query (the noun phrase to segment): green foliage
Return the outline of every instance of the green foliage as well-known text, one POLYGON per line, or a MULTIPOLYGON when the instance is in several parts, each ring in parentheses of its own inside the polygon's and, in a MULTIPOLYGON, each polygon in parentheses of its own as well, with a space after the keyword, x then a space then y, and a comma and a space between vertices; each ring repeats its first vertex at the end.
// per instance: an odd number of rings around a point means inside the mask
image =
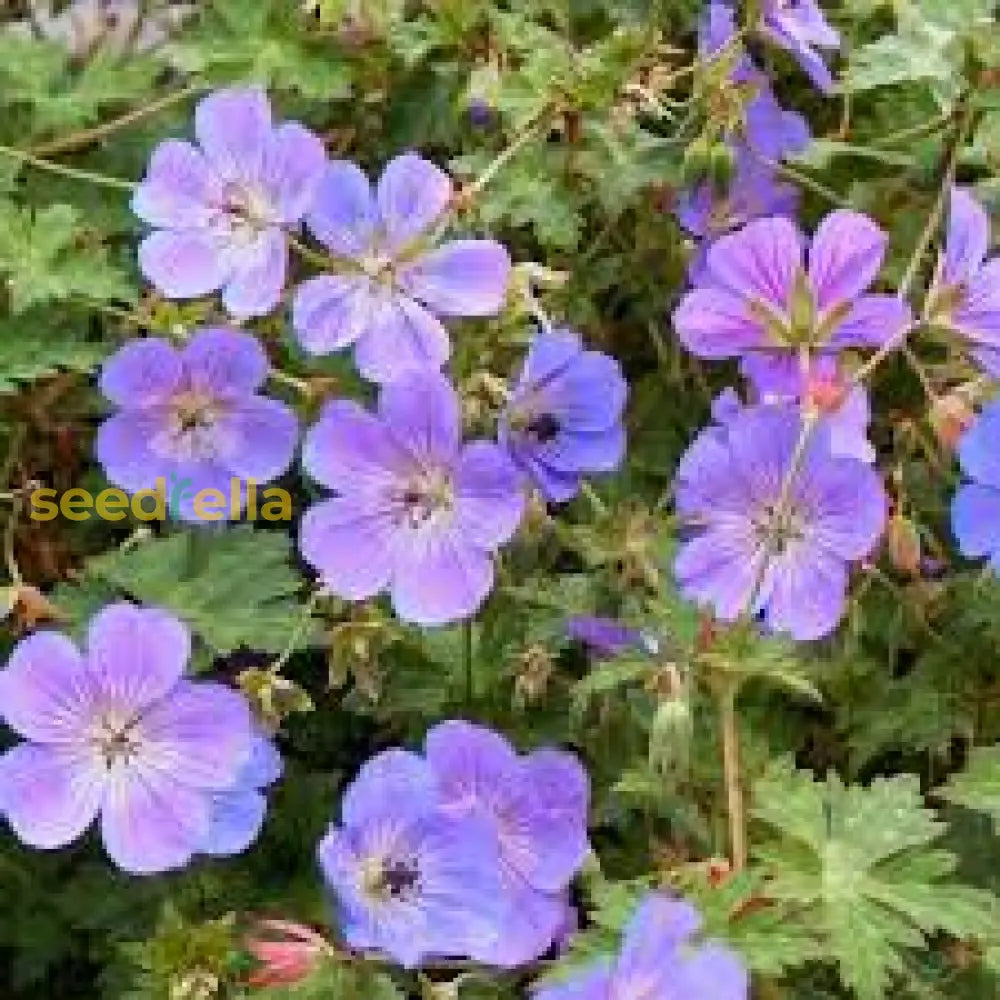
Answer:
POLYGON ((992 817, 996 828, 1000 833, 1000 746, 974 748, 965 769, 953 776, 946 786, 936 793, 948 801, 975 811, 986 813, 992 817))

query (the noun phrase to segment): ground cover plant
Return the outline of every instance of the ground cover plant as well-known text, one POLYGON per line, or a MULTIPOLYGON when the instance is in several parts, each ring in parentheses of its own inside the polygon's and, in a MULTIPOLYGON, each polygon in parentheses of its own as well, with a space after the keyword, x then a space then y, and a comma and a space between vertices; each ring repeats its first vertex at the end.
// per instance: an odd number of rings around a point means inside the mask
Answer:
POLYGON ((1000 202, 1000 26, 991 0, 747 0, 203 0, 6 0, 0 19, 0 537, 4 565, 0 703, 0 978, 5 998, 476 1000, 980 1000, 1000 995, 1000 261, 991 233, 1000 202))

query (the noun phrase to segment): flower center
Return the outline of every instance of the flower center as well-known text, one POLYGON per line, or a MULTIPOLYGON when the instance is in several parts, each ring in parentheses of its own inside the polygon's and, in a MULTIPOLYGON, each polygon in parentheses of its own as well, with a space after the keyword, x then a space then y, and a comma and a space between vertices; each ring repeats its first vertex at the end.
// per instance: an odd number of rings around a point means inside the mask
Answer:
POLYGON ((102 758, 106 767, 110 769, 117 763, 129 764, 140 748, 140 744, 136 731, 138 719, 123 720, 107 715, 99 721, 91 738, 91 742, 102 758))
POLYGON ((804 520, 800 512, 790 505, 783 508, 777 503, 764 505, 754 518, 754 522, 758 537, 770 553, 781 554, 794 542, 800 540, 804 535, 804 520))
POLYGON ((366 895, 382 901, 393 900, 397 901, 406 900, 415 895, 419 887, 420 879, 419 867, 415 857, 387 857, 376 860, 367 867, 363 874, 363 885, 366 895))
POLYGON ((265 230, 279 223, 273 212, 269 200, 263 191, 254 184, 234 181, 226 184, 219 201, 215 206, 218 212, 217 224, 231 239, 244 244, 253 242, 265 230))
POLYGON ((437 513, 450 510, 454 501, 454 487, 450 476, 445 470, 437 468, 422 470, 416 474, 403 486, 398 495, 397 500, 402 509, 403 519, 413 527, 418 527, 426 523, 437 513))
POLYGON ((213 457, 217 451, 218 430, 216 423, 224 413, 220 401, 209 395, 192 389, 176 394, 168 405, 168 416, 165 428, 152 439, 151 446, 159 454, 178 460, 201 460, 213 457))

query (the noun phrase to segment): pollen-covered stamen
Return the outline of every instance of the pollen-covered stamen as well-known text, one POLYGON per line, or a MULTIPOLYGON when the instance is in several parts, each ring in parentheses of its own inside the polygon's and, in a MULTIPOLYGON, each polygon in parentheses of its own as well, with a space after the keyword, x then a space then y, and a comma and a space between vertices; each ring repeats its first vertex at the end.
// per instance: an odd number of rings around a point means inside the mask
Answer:
POLYGON ((408 899, 419 889, 420 877, 419 865, 414 857, 385 857, 372 860, 363 872, 363 887, 366 895, 381 901, 395 900, 399 901, 408 899))
POLYGON ((418 470, 405 484, 399 492, 396 499, 400 507, 403 519, 413 527, 419 527, 438 513, 450 510, 454 501, 454 488, 450 475, 444 470, 435 468, 418 470))
POLYGON ((194 390, 187 390, 174 396, 168 405, 169 417, 166 428, 151 440, 151 447, 158 453, 177 460, 198 460, 212 457, 215 453, 217 433, 216 423, 224 413, 224 407, 214 396, 194 390))
POLYGON ((256 239, 261 232, 279 223, 269 199, 260 187, 252 183, 230 182, 224 186, 221 196, 213 206, 217 212, 216 225, 233 238, 241 241, 250 242, 256 239))
POLYGON ((801 540, 804 536, 805 520, 800 511, 790 504, 773 503, 763 505, 753 518, 753 523, 760 543, 772 554, 781 554, 794 542, 801 540))
POLYGON ((137 731, 138 719, 122 719, 110 713, 103 716, 98 720, 90 741, 102 758, 106 767, 110 769, 117 763, 129 764, 141 747, 137 731))

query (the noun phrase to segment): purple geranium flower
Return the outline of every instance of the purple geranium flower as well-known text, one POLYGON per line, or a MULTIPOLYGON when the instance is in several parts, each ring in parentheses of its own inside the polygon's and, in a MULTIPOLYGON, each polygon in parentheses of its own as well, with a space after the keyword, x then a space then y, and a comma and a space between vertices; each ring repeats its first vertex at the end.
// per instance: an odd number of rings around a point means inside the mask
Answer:
POLYGON ((412 370, 440 369, 450 354, 449 337, 438 317, 495 315, 503 304, 512 262, 506 249, 496 241, 463 239, 428 248, 427 240, 454 193, 450 179, 438 167, 414 154, 405 154, 389 162, 374 192, 365 174, 353 163, 338 160, 330 164, 307 221, 310 229, 329 250, 355 264, 353 273, 319 276, 302 283, 293 302, 293 324, 302 346, 312 354, 326 354, 354 345, 354 358, 361 375, 376 382, 389 382, 412 370))
POLYGON ((296 122, 274 126, 266 94, 257 89, 229 89, 207 96, 196 109, 195 129, 200 148, 186 141, 169 140, 160 144, 154 152, 145 178, 137 189, 131 206, 137 215, 156 229, 140 245, 139 262, 143 274, 167 299, 195 298, 222 289, 224 306, 235 318, 245 318, 268 314, 280 300, 287 270, 287 228, 297 227, 311 205, 327 160, 321 140, 296 122))
POLYGON ((559 502, 568 500, 578 492, 583 472, 611 472, 621 464, 625 449, 625 432, 621 421, 628 389, 618 363, 607 355, 585 349, 578 334, 566 328, 539 333, 533 341, 499 427, 499 439, 512 458, 548 500, 559 502))
POLYGON ((828 435, 831 453, 838 456, 853 457, 872 465, 877 454, 867 436, 871 413, 868 395, 864 387, 853 383, 835 356, 822 354, 811 357, 805 371, 800 360, 792 356, 775 359, 750 354, 741 360, 741 371, 753 387, 757 401, 770 404, 792 402, 819 415, 820 426, 828 435))
POLYGON ((455 391, 437 372, 412 375, 382 387, 377 414, 372 415, 353 401, 331 401, 305 439, 303 462, 312 476, 338 494, 308 509, 302 521, 300 551, 335 595, 358 601, 388 589, 398 617, 420 624, 441 624, 473 615, 493 586, 494 571, 493 552, 513 536, 523 514, 524 500, 518 472, 498 444, 481 440, 462 444, 460 404, 455 391))
POLYGON ((761 614, 770 630, 789 633, 796 639, 816 639, 834 629, 844 610, 848 563, 865 557, 874 549, 884 526, 888 501, 877 473, 860 460, 832 455, 828 435, 819 427, 812 434, 786 489, 803 421, 797 406, 763 406, 747 407, 721 425, 704 430, 681 459, 676 486, 676 509, 689 534, 676 557, 675 574, 686 597, 711 605, 719 618, 731 622, 746 612, 761 614))
POLYGON ((520 757, 502 736, 492 731, 460 721, 441 722, 427 734, 427 759, 440 787, 442 808, 447 815, 456 817, 479 816, 487 821, 500 846, 499 868, 506 909, 498 925, 498 935, 472 952, 472 958, 493 965, 511 968, 534 960, 550 948, 566 924, 566 890, 588 855, 587 818, 589 787, 587 775, 574 755, 546 748, 520 757))
POLYGON ((817 49, 839 50, 841 42, 839 33, 829 24, 816 0, 763 0, 761 28, 765 36, 792 54, 817 88, 826 95, 834 89, 834 81, 829 69, 817 49))
POLYGON ((55 849, 75 841, 98 817, 104 847, 118 867, 135 874, 153 873, 183 866, 208 843, 215 795, 235 787, 251 752, 253 733, 250 709, 242 694, 218 684, 182 679, 190 648, 189 632, 181 622, 165 612, 121 603, 106 607, 91 620, 85 653, 60 633, 41 631, 19 642, 0 678, 0 716, 25 741, 0 756, 0 807, 20 840, 36 848, 55 849))
POLYGON ((217 856, 227 856, 242 853, 257 839, 263 824, 267 808, 265 789, 279 780, 283 771, 283 762, 275 746, 262 732, 255 732, 249 757, 237 776, 233 786, 225 791, 214 794, 212 798, 210 826, 207 838, 201 847, 202 853, 217 856))
POLYGON ((701 924, 700 916, 689 903, 660 894, 650 894, 639 906, 626 928, 621 952, 617 958, 600 960, 565 982, 540 988, 535 994, 535 1000, 693 1000, 749 1000, 749 975, 741 959, 727 947, 711 941, 695 944, 693 939, 701 924))
POLYGON ((265 482, 283 473, 291 463, 298 435, 298 420, 285 403, 257 394, 268 372, 268 358, 252 335, 228 329, 202 329, 178 350, 165 340, 150 338, 130 342, 104 363, 100 381, 101 391, 120 409, 100 426, 95 451, 110 481, 129 492, 153 488, 161 477, 172 495, 171 512, 191 521, 197 518, 192 502, 199 491, 218 489, 226 500, 223 508, 211 512, 229 516, 233 479, 265 482))
POLYGON ((418 754, 389 749, 366 763, 343 797, 341 827, 331 827, 319 845, 319 859, 325 877, 336 898, 342 934, 351 948, 382 951, 409 968, 431 957, 468 957, 487 947, 496 937, 503 912, 496 839, 481 816, 451 817, 441 812, 438 785, 429 765, 418 754))
POLYGON ((988 214, 968 192, 954 187, 951 192, 950 215, 945 247, 939 260, 933 286, 928 298, 928 318, 959 333, 971 341, 975 348, 974 356, 985 371, 992 375, 1000 375, 1000 256, 986 260, 990 242, 990 224, 988 214))
POLYGON ((636 628, 631 627, 616 619, 597 616, 573 616, 566 621, 566 633, 568 637, 582 643, 599 654, 605 656, 615 656, 627 649, 634 648, 652 654, 657 653, 658 643, 654 637, 636 628))
POLYGON ((714 359, 735 357, 751 352, 764 352, 776 357, 789 352, 797 354, 805 346, 832 352, 851 346, 880 346, 903 333, 912 320, 909 306, 896 295, 865 293, 880 271, 888 237, 869 217, 850 211, 838 210, 825 217, 814 236, 808 254, 808 267, 804 266, 803 237, 791 219, 777 217, 755 220, 737 232, 720 238, 710 249, 699 285, 684 296, 674 315, 675 328, 686 347, 700 357, 714 359))
POLYGON ((975 423, 966 431, 960 442, 958 452, 962 470, 971 481, 960 486, 954 498, 952 509, 952 525, 962 553, 969 558, 988 557, 994 572, 1000 574, 1000 401, 994 401, 985 407, 975 423))

